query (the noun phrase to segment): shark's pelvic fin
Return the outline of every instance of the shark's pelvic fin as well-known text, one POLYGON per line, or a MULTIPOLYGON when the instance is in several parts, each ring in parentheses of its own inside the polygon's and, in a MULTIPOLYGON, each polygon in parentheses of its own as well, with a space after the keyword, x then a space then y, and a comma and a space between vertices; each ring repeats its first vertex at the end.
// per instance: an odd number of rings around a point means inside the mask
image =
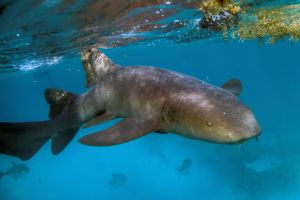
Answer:
MULTIPOLYGON (((79 96, 77 95, 72 93, 57 89, 46 89, 45 92, 45 97, 47 101, 50 105, 50 109, 49 116, 52 119, 60 115, 68 105, 72 104, 72 102, 79 96)), ((70 142, 73 139, 77 132, 79 128, 80 127, 76 128, 78 127, 63 131, 58 133, 52 137, 52 145, 51 149, 53 154, 57 154, 61 152, 70 142)))
POLYGON ((112 127, 105 130, 88 135, 80 139, 80 143, 92 146, 107 146, 119 144, 124 143, 145 135, 157 129, 158 125, 157 121, 153 120, 146 120, 131 118, 125 118, 124 120, 118 123, 112 127))
POLYGON ((97 50, 96 48, 93 48, 82 52, 81 59, 82 63, 86 76, 86 87, 90 87, 96 84, 98 80, 105 76, 109 73, 117 69, 119 67, 115 64, 107 57, 102 53, 97 50))
POLYGON ((52 137, 52 143, 51 150, 54 155, 58 154, 63 151, 66 147, 71 141, 74 137, 78 131, 78 128, 74 128, 64 131, 60 132, 52 137))
POLYGON ((111 120, 115 118, 115 117, 112 112, 108 111, 106 111, 100 115, 97 116, 92 119, 85 124, 82 128, 89 128, 96 125, 103 123, 103 122, 111 120))
POLYGON ((237 79, 231 79, 229 80, 220 87, 222 88, 229 91, 234 94, 234 95, 239 96, 242 91, 243 87, 241 81, 237 79))

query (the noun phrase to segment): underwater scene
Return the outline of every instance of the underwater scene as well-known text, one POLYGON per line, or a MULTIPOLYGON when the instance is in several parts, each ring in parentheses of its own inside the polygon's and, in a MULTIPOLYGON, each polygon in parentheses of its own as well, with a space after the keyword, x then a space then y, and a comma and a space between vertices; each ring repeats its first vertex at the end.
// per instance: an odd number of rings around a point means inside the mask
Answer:
POLYGON ((104 0, 0 0, 0 200, 60 200, 65 199, 82 200, 150 200, 154 199, 173 200, 254 200, 300 200, 300 64, 299 60, 300 44, 300 0, 290 0, 104 0))

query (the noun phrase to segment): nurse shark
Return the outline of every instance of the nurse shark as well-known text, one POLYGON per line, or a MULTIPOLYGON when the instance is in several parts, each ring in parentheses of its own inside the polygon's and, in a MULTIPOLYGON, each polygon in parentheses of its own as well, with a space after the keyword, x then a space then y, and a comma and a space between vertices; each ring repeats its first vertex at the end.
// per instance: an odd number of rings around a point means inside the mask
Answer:
POLYGON ((82 144, 94 146, 109 146, 127 142, 148 134, 152 132, 163 133, 174 133, 186 137, 215 143, 230 144, 239 143, 258 136, 261 130, 259 125, 254 116, 253 112, 237 98, 243 88, 240 80, 232 79, 218 87, 187 75, 159 68, 144 66, 137 66, 123 67, 114 63, 102 53, 95 48, 82 51, 81 59, 86 76, 86 85, 89 89, 83 94, 79 95, 57 89, 50 88, 45 90, 45 98, 50 105, 49 120, 30 122, 0 122, 0 153, 18 157, 23 160, 27 160, 33 157, 50 138, 52 142, 51 147, 53 154, 58 154, 68 145, 80 128, 90 127, 116 118, 124 118, 112 127, 85 136, 79 140, 82 144))

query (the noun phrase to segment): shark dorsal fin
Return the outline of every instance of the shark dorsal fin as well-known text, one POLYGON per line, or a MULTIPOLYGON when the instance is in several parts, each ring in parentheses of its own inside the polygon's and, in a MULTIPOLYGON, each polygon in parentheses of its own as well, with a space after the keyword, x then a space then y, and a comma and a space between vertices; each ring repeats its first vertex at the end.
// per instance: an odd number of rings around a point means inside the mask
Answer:
POLYGON ((86 87, 90 87, 96 84, 98 80, 105 76, 107 74, 117 69, 117 65, 116 65, 104 54, 100 52, 95 48, 91 48, 93 49, 86 50, 82 52, 81 59, 86 76, 86 87))
POLYGON ((237 79, 231 79, 229 80, 220 87, 226 90, 227 90, 237 96, 239 96, 241 92, 243 87, 241 81, 237 79))

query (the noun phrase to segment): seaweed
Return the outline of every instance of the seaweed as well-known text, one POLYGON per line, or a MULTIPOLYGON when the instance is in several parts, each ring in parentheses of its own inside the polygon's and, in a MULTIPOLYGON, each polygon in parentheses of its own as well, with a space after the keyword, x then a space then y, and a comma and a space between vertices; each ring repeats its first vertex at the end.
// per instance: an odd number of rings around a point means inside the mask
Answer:
POLYGON ((229 31, 231 38, 237 38, 241 40, 246 40, 257 39, 262 42, 266 39, 271 45, 281 39, 288 38, 292 41, 297 42, 300 38, 300 4, 282 5, 267 7, 253 7, 253 2, 249 1, 215 0, 203 0, 200 4, 198 9, 203 13, 203 18, 198 25, 202 28, 207 28, 219 31, 223 31, 223 34, 226 40, 229 31))
POLYGON ((203 28, 207 28, 215 30, 219 30, 224 32, 224 36, 228 29, 234 25, 236 25, 238 21, 238 14, 243 11, 242 10, 242 9, 239 5, 235 3, 230 0, 203 0, 200 4, 198 9, 202 12, 204 16, 199 25, 203 28))
POLYGON ((199 8, 199 10, 203 11, 205 15, 214 15, 223 12, 228 12, 234 15, 235 15, 241 12, 242 10, 242 9, 239 4, 241 2, 234 2, 231 0, 204 0, 200 3, 199 8))
POLYGON ((298 41, 300 38, 300 3, 295 5, 282 6, 275 8, 263 8, 257 9, 252 13, 245 13, 239 22, 236 30, 234 30, 231 34, 233 38, 237 35, 240 40, 251 39, 258 39, 262 41, 266 38, 268 38, 268 42, 272 44, 276 43, 277 41, 286 37, 293 41, 298 41))

